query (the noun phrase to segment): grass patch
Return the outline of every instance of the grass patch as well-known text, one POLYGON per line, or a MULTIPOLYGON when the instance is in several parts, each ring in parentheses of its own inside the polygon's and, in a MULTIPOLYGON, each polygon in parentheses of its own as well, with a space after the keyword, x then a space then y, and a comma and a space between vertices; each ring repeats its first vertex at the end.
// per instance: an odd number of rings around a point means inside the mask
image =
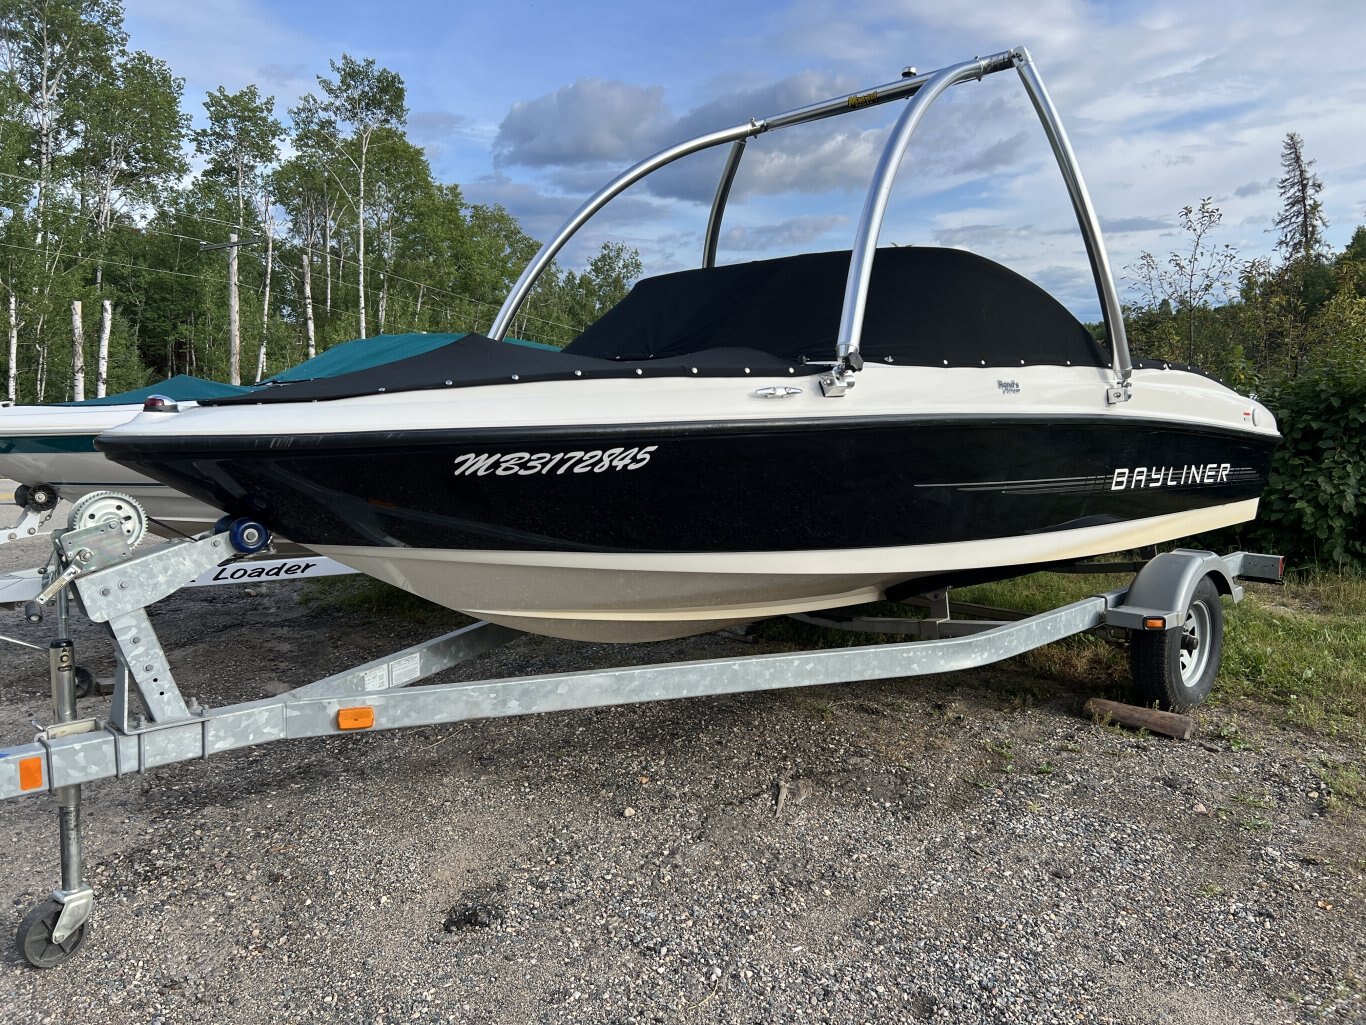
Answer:
POLYGON ((1312 731, 1355 741, 1366 741, 1366 603, 1366 579, 1358 575, 1319 574, 1287 584, 1285 588, 1255 587, 1240 608, 1228 616, 1223 664, 1216 696, 1222 700, 1241 698, 1274 706, 1286 720, 1312 731))
POLYGON ((1330 811, 1341 813, 1350 808, 1366 809, 1366 776, 1358 765, 1353 763, 1339 764, 1324 762, 1318 767, 1318 774, 1326 791, 1325 806, 1330 811))

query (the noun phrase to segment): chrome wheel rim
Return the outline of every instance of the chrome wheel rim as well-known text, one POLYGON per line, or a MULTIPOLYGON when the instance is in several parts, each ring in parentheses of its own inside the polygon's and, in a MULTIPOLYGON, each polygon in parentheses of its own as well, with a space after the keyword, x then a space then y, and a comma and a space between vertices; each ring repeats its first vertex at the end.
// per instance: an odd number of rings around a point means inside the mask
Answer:
POLYGON ((1203 602, 1194 602, 1188 611, 1181 628, 1180 661, 1180 674, 1183 685, 1190 687, 1203 676, 1209 660, 1209 639, 1211 635, 1211 619, 1209 610, 1203 602))

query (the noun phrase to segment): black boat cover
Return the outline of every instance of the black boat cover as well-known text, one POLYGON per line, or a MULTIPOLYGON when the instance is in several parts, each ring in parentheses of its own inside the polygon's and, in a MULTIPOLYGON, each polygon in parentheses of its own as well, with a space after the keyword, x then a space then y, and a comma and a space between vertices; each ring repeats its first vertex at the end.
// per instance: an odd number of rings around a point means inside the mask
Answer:
MULTIPOLYGON (((203 406, 325 400, 383 393, 549 380, 676 376, 808 376, 824 371, 833 360, 850 252, 837 251, 678 272, 640 281, 624 299, 561 352, 507 345, 474 333, 419 355, 335 377, 275 385, 240 396, 204 401, 203 406)), ((1065 307, 1021 275, 974 254, 952 249, 906 247, 879 250, 874 263, 861 344, 864 361, 906 365, 1016 367, 1028 364, 1107 366, 1107 354, 1065 307)))
MULTIPOLYGON (((1019 274, 972 253, 954 249, 909 247, 880 249, 875 258, 861 340, 864 360, 927 366, 1018 366, 1024 363, 1106 365, 1106 357, 1083 326, 1050 295, 1019 274)), ((570 343, 565 352, 615 359, 636 360, 678 355, 719 347, 755 347, 791 360, 833 360, 851 253, 838 251, 678 272, 639 281, 626 298, 570 343)))

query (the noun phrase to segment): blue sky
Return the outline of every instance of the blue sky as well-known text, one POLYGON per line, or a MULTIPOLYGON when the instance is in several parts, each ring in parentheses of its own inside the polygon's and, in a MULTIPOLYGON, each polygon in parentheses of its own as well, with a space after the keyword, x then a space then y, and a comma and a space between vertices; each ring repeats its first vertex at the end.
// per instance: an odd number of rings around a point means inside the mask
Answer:
MULTIPOLYGON (((1113 265, 1120 275, 1146 249, 1161 256, 1185 244, 1175 226, 1179 209, 1210 195, 1225 217, 1213 241, 1234 245, 1246 257, 1272 255, 1281 144, 1286 131, 1299 131, 1323 181, 1329 241, 1338 248, 1366 218, 1366 80, 1355 71, 1366 32, 1366 5, 1355 2, 1108 3, 1048 0, 1017 4, 931 0, 617 2, 359 2, 354 0, 126 0, 131 44, 166 60, 186 82, 186 106, 198 117, 205 92, 255 83, 285 109, 343 52, 373 58, 402 75, 408 87, 411 138, 426 149, 439 179, 457 183, 472 202, 501 202, 542 240, 597 187, 638 159, 681 138, 894 79, 908 63, 923 71, 1021 44, 1029 47, 1063 117, 1103 222, 1113 265)), ((1098 303, 1062 182, 1017 78, 1009 72, 956 88, 931 111, 902 169, 881 241, 964 246, 1038 279, 1087 320, 1098 317, 1098 303)), ((896 108, 881 108, 762 137, 750 146, 728 211, 720 258, 727 261, 849 246, 872 167, 896 108)), ((572 265, 610 238, 639 247, 648 274, 697 265, 720 156, 691 157, 647 188, 636 186, 589 224, 564 258, 572 265)))

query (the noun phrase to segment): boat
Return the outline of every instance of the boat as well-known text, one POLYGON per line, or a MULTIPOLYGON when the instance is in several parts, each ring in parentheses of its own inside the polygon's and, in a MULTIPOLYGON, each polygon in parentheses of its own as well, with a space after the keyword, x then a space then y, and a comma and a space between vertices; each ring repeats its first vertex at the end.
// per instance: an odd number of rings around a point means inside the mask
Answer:
POLYGON ((1098 221, 1057 113, 1028 52, 1019 47, 802 108, 712 132, 667 148, 628 169, 587 200, 527 266, 485 337, 370 369, 202 403, 182 413, 147 412, 96 440, 109 458, 377 578, 458 611, 531 633, 621 643, 681 637, 766 618, 907 596, 1186 537, 1254 518, 1279 433, 1268 409, 1196 369, 1132 359, 1098 221), (1103 345, 1057 300, 1015 271, 959 249, 877 246, 888 194, 909 142, 929 105, 948 88, 1013 68, 1023 83, 1061 169, 1095 275, 1107 332, 1103 345), (560 353, 513 349, 499 343, 540 275, 582 224, 625 188, 685 155, 729 144, 697 268, 646 279, 560 353), (727 198, 748 139, 768 131, 905 100, 874 173, 851 249, 720 266, 715 259, 727 198))
MULTIPOLYGON (((176 403, 191 403, 217 396, 241 394, 248 389, 185 375, 177 375, 151 386, 84 401, 29 405, 4 404, 0 409, 0 476, 16 481, 15 504, 49 514, 62 499, 74 503, 108 490, 133 499, 148 517, 147 527, 164 536, 190 536, 211 526, 223 513, 136 471, 109 461, 93 444, 97 435, 139 415, 147 400, 157 396, 176 403)), ((93 508, 99 514, 108 503, 99 503, 93 508)))
MULTIPOLYGON (((192 536, 210 528, 224 512, 132 469, 109 461, 93 444, 97 435, 139 415, 148 400, 169 400, 182 409, 207 399, 246 394, 258 388, 352 372, 457 343, 466 336, 464 332, 382 335, 343 342, 255 386, 236 386, 182 374, 148 386, 95 399, 30 405, 0 404, 0 477, 16 481, 15 503, 22 508, 33 502, 39 512, 48 512, 63 500, 76 504, 96 492, 116 492, 116 498, 90 506, 88 513, 97 517, 116 507, 123 497, 132 497, 144 512, 149 530, 164 537, 192 536)), ((533 342, 510 338, 517 345, 548 349, 533 342)))

